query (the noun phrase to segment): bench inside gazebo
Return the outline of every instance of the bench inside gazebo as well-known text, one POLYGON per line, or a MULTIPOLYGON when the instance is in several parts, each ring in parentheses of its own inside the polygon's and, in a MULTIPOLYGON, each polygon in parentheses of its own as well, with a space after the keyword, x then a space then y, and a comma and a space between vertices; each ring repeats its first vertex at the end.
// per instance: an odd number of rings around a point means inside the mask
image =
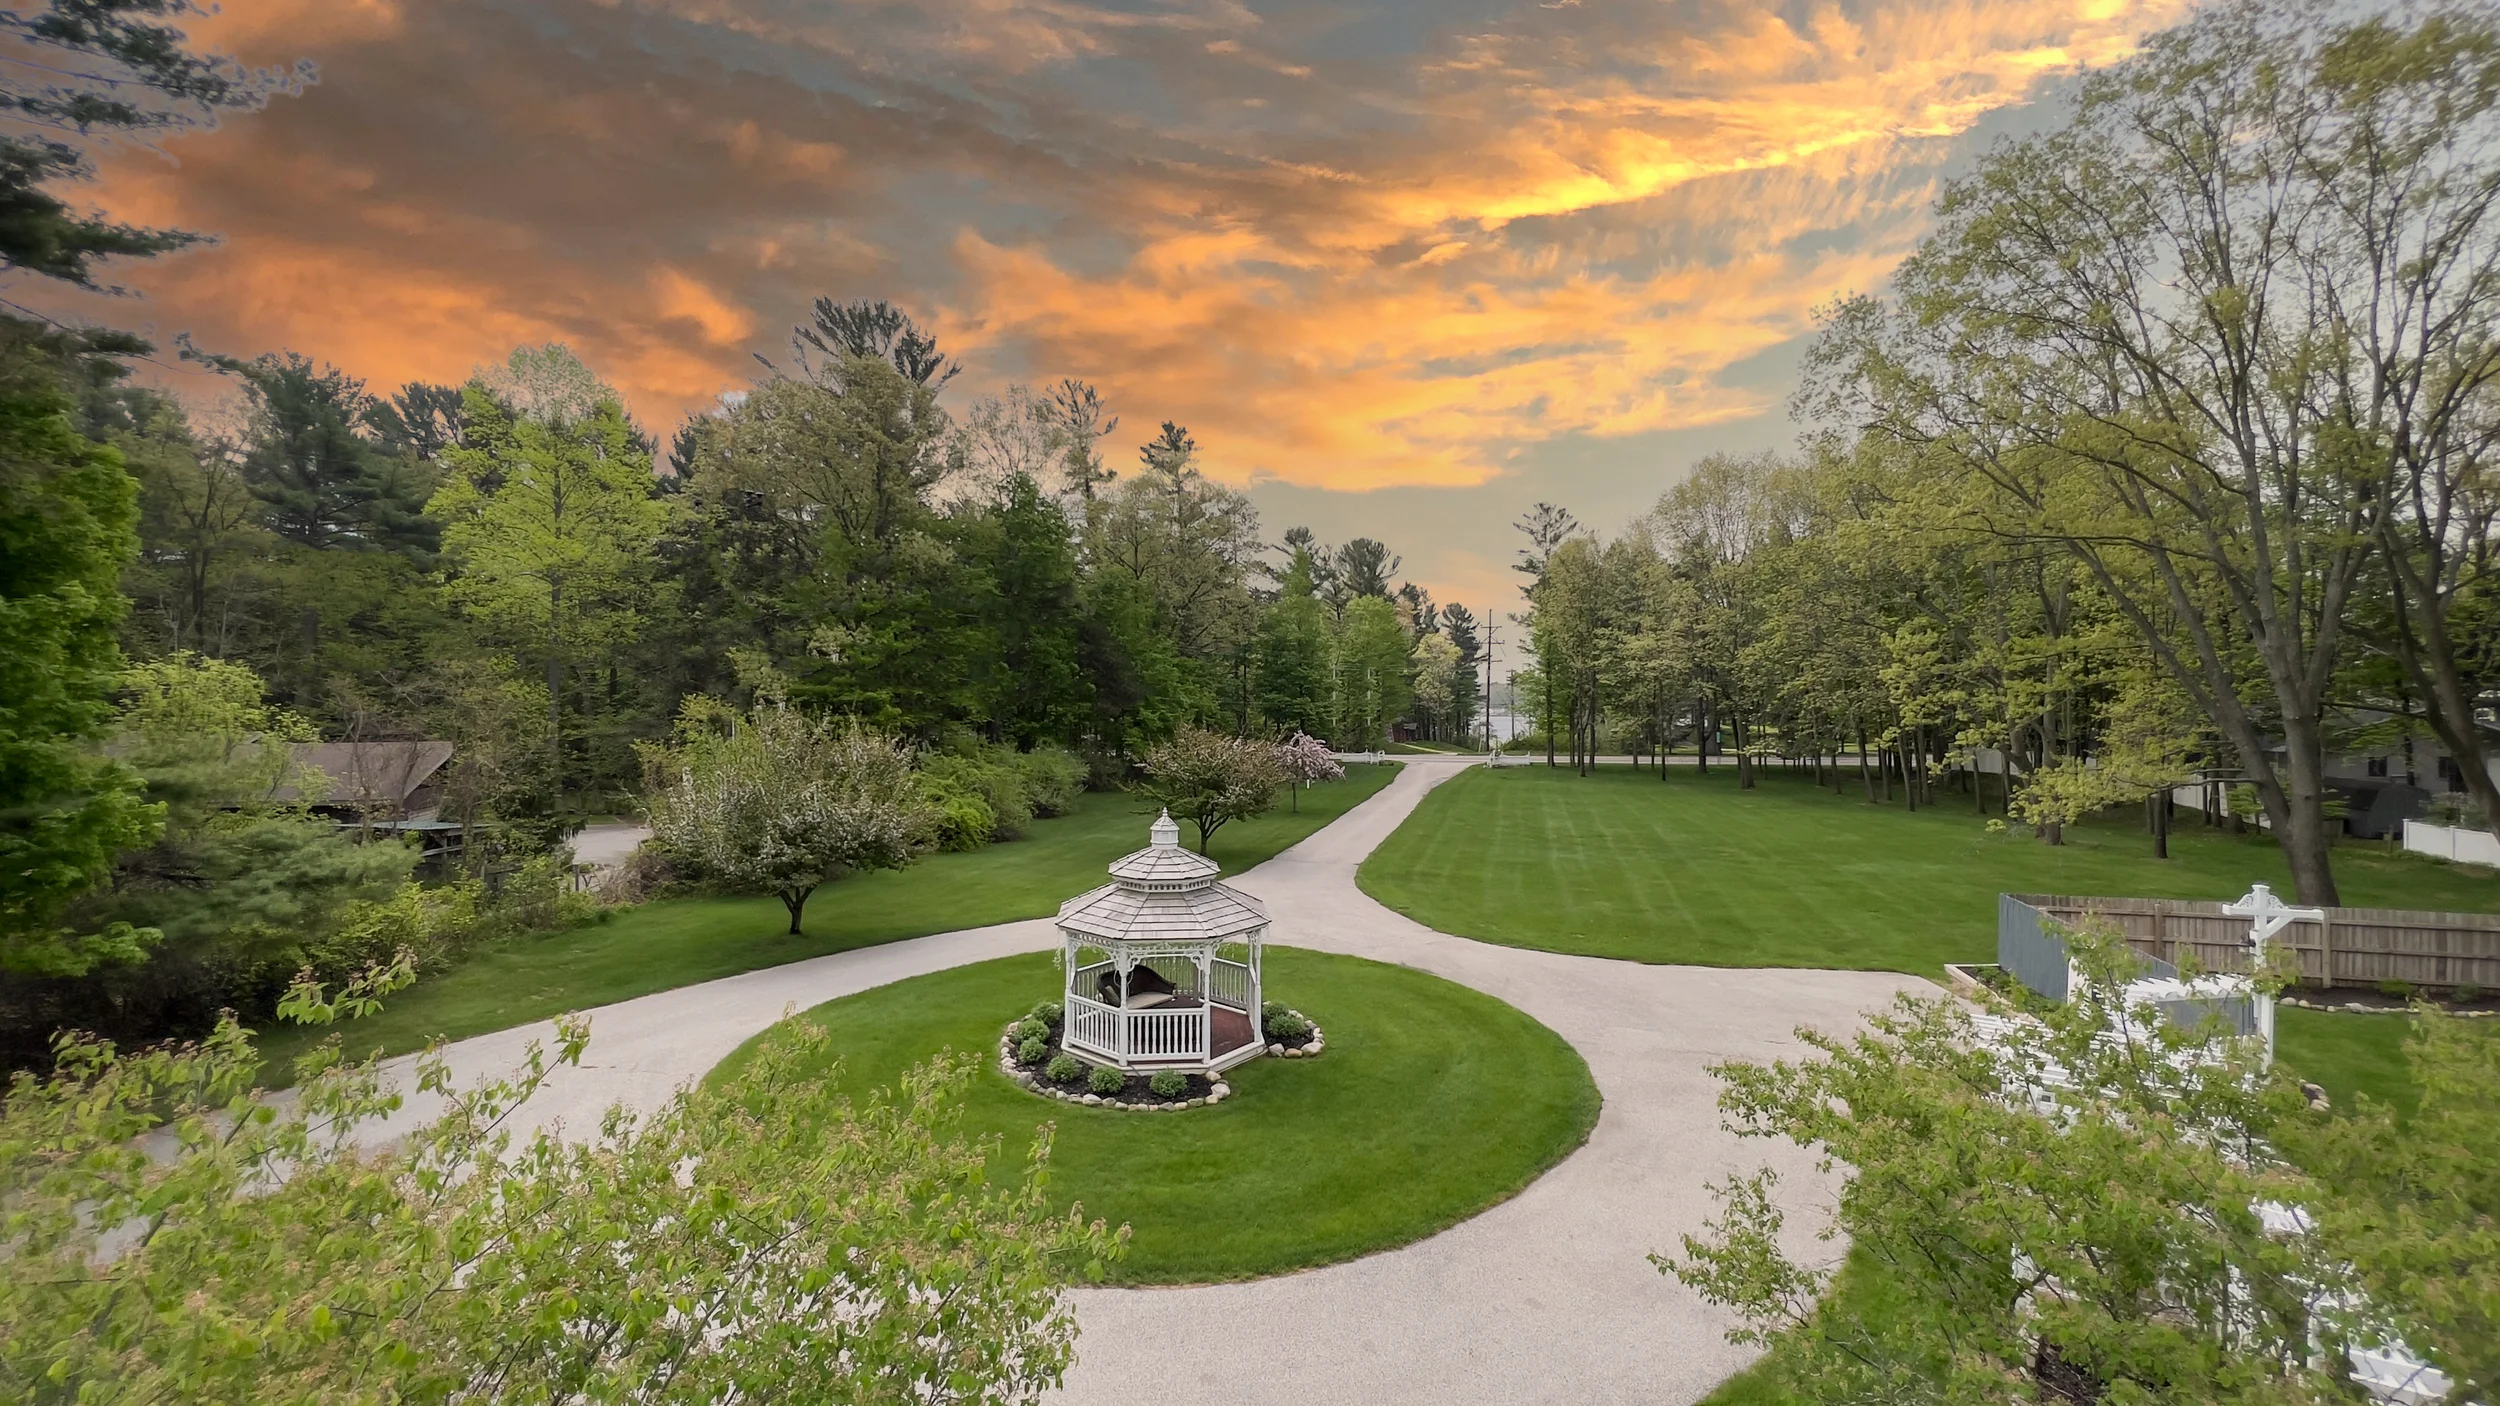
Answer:
POLYGON ((1264 1050, 1259 1018, 1261 947, 1267 917, 1256 899, 1216 880, 1219 865, 1179 847, 1177 826, 1166 813, 1150 828, 1150 846, 1110 865, 1113 882, 1063 904, 1057 922, 1065 940, 1064 1047, 1071 1053, 1122 1070, 1220 1071, 1255 1057, 1264 1050))

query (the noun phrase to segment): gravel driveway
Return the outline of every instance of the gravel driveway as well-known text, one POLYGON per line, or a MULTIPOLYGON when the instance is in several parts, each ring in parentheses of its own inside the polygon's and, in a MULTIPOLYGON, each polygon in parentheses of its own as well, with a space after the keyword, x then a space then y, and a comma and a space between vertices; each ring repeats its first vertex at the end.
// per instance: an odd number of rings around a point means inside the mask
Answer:
MULTIPOLYGON (((1349 1263, 1241 1285, 1079 1291, 1080 1359, 1060 1399, 1074 1406, 1222 1402, 1229 1406, 1388 1406, 1392 1403, 1690 1403, 1752 1357, 1723 1341, 1724 1320, 1645 1262, 1648 1251, 1671 1251, 1710 1214, 1710 1183, 1767 1161, 1789 1172, 1792 1220, 1805 1242, 1826 1191, 1794 1148, 1740 1142, 1719 1129, 1711 1061, 1794 1052, 1794 1026, 1842 1029, 1919 980, 1879 973, 1651 966, 1506 948, 1435 933, 1373 902, 1354 884, 1355 867, 1439 784, 1469 762, 1409 757, 1395 783, 1293 849, 1231 880, 1268 902, 1272 941, 1412 965, 1505 999, 1565 1036, 1587 1060, 1606 1102, 1590 1143, 1513 1200, 1430 1240, 1349 1263)), ((639 998, 596 1010, 586 1065, 557 1073, 522 1122, 592 1129, 611 1101, 650 1108, 788 1010, 953 966, 1056 945, 1049 922, 1035 920, 884 944, 639 998)), ((446 1051, 462 1080, 511 1068, 526 1040, 549 1035, 545 1024, 464 1040, 446 1051)), ((413 1098, 403 1117, 426 1116, 432 1104, 413 1098)))

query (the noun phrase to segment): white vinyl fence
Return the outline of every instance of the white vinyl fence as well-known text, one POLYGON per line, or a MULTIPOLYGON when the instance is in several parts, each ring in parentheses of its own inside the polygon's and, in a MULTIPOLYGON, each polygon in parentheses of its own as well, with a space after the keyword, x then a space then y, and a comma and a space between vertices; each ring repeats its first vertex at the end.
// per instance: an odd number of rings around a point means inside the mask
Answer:
POLYGON ((2500 837, 2486 831, 2437 825, 2418 820, 2408 820, 2403 823, 2403 846, 2406 850, 2448 860, 2500 868, 2500 837))

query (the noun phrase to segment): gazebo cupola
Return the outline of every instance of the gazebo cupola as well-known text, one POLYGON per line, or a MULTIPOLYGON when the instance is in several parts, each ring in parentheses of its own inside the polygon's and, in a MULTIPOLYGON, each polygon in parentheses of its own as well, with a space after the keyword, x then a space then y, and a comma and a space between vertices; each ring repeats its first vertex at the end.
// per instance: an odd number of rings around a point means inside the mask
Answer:
POLYGON ((1261 949, 1268 918, 1258 900, 1216 880, 1221 866, 1180 846, 1178 827, 1166 811, 1150 828, 1150 845, 1108 866, 1113 882, 1067 901, 1055 919, 1065 941, 1064 1047, 1083 1058, 1128 1071, 1216 1072, 1254 1058, 1265 1049, 1259 1020, 1261 949), (1222 955, 1230 946, 1247 949, 1241 961, 1222 955))

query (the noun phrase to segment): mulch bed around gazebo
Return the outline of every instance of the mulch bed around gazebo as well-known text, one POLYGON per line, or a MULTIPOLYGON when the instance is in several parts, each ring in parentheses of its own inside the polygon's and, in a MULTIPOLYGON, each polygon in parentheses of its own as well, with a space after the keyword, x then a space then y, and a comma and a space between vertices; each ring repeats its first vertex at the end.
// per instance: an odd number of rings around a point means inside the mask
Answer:
MULTIPOLYGON (((1182 1091, 1166 1097, 1153 1091, 1151 1075, 1127 1075, 1119 1092, 1106 1095, 1095 1091, 1090 1082, 1095 1071, 1104 1067, 1077 1059, 1078 1069, 1066 1080, 1052 1080, 1046 1071, 1061 1054, 1062 1014, 1056 1007, 1046 1006, 1003 1027, 999 1048, 999 1071, 1015 1084, 1039 1096, 1070 1103, 1132 1111, 1175 1111, 1221 1103, 1233 1094, 1224 1076, 1187 1073, 1182 1091), (1019 1059, 1018 1030, 1028 1020, 1041 1020, 1048 1028, 1045 1058, 1029 1065, 1019 1059)), ((1274 1045, 1269 1053, 1290 1058, 1316 1058, 1325 1050, 1323 1033, 1314 1025, 1304 1043, 1293 1047, 1274 1045)), ((1220 1049, 1230 1049, 1250 1039, 1248 1017, 1239 1015, 1240 1029, 1236 1034, 1218 1026, 1220 1049)))

